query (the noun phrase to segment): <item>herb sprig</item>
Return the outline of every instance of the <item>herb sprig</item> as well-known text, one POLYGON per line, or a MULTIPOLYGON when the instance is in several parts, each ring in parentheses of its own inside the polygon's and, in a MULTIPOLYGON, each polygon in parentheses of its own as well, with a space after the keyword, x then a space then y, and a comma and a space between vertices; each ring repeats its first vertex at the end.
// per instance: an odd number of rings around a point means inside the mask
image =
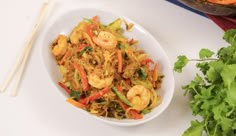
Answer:
POLYGON ((204 133, 210 136, 236 136, 236 30, 232 29, 225 32, 223 39, 230 44, 226 47, 220 48, 217 53, 215 53, 208 49, 201 49, 199 53, 199 59, 189 59, 184 55, 178 56, 174 66, 174 71, 181 73, 186 65, 190 62, 196 62, 196 67, 202 72, 196 74, 195 78, 188 84, 182 87, 185 91, 185 95, 190 94, 192 98, 190 101, 190 105, 192 110, 192 115, 199 115, 202 117, 202 121, 195 120, 191 122, 191 126, 183 133, 183 136, 200 136, 204 133))

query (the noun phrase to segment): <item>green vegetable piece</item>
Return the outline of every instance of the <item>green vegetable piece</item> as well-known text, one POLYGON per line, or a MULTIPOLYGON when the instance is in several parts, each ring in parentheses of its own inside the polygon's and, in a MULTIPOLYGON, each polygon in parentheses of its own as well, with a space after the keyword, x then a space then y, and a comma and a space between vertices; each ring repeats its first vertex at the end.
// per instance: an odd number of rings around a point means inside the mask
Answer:
POLYGON ((236 129, 236 121, 235 121, 232 126, 233 129, 236 129))
POLYGON ((233 65, 228 65, 224 67, 223 71, 221 73, 222 78, 225 86, 228 86, 229 89, 232 82, 235 82, 236 74, 236 64, 231 64, 233 65))
POLYGON ((235 63, 235 59, 234 61, 231 59, 235 58, 233 57, 236 51, 236 46, 230 46, 222 48, 218 51, 218 53, 219 59, 223 61, 224 63, 229 64, 234 64, 235 63))
POLYGON ((187 57, 182 55, 180 56, 178 56, 177 60, 174 65, 174 71, 180 73, 181 73, 184 66, 186 66, 186 65, 188 62, 189 61, 187 57))
POLYGON ((209 68, 209 66, 208 62, 201 62, 203 63, 198 63, 197 62, 196 67, 200 69, 201 72, 205 75, 209 68))
POLYGON ((77 99, 80 98, 80 93, 81 95, 80 91, 76 91, 72 90, 70 96, 77 99))
POLYGON ((142 114, 146 114, 151 112, 151 110, 147 109, 141 111, 142 114))
POLYGON ((201 49, 199 53, 200 60, 201 59, 213 57, 211 56, 214 55, 214 52, 213 52, 208 49, 201 49))
POLYGON ((112 87, 112 91, 119 97, 121 101, 128 105, 132 107, 134 107, 134 105, 130 102, 129 101, 127 98, 114 87, 112 87))
POLYGON ((144 68, 142 67, 141 67, 138 72, 141 79, 146 79, 147 77, 147 75, 144 68))
POLYGON ((87 47, 84 47, 82 51, 79 53, 79 56, 82 56, 84 52, 88 51, 92 51, 92 48, 89 46, 85 46, 87 47))
POLYGON ((70 39, 68 37, 67 42, 67 43, 71 43, 70 39))
POLYGON ((92 23, 93 23, 92 19, 88 18, 83 18, 83 20, 84 20, 91 24, 92 23))
MULTIPOLYGON (((227 98, 226 99, 228 103, 232 106, 236 107, 236 82, 232 82, 227 92, 227 98)), ((236 120, 236 117, 235 118, 236 120)))
POLYGON ((113 30, 117 31, 117 30, 121 29, 121 24, 122 20, 119 18, 117 19, 108 25, 107 28, 113 30))
POLYGON ((230 44, 234 46, 236 46, 236 29, 231 29, 227 31, 226 31, 224 35, 223 39, 229 43, 230 44))
POLYGON ((182 136, 202 136, 203 126, 204 128, 204 123, 203 122, 193 121, 191 123, 191 127, 186 130, 182 136))
POLYGON ((217 83, 217 82, 221 82, 222 80, 221 81, 221 76, 220 74, 223 68, 224 68, 224 64, 220 61, 213 61, 208 64, 209 68, 209 69, 206 74, 207 78, 209 81, 217 83))

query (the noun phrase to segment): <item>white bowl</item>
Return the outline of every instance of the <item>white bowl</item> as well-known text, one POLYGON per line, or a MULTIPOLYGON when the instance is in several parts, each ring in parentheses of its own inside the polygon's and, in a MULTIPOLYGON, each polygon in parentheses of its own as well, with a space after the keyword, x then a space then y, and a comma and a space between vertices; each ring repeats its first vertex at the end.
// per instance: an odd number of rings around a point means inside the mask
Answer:
MULTIPOLYGON (((55 22, 51 26, 47 27, 46 33, 43 33, 42 50, 42 55, 45 66, 49 76, 51 79, 53 84, 58 88, 55 93, 57 92, 61 93, 65 100, 68 96, 63 89, 59 87, 57 83, 62 79, 62 78, 55 60, 51 53, 51 49, 50 45, 55 38, 56 38, 58 34, 62 33, 68 35, 77 24, 84 18, 90 18, 98 14, 100 20, 102 24, 107 24, 113 21, 119 17, 135 24, 131 32, 127 32, 125 33, 129 38, 133 38, 138 39, 139 43, 138 47, 142 49, 149 54, 151 59, 158 63, 159 67, 159 71, 161 71, 165 76, 163 80, 161 90, 160 88, 159 93, 162 98, 162 103, 151 111, 149 114, 144 115, 143 119, 135 120, 128 119, 122 120, 112 119, 110 118, 98 117, 83 110, 78 108, 78 112, 83 113, 86 115, 107 123, 120 126, 132 126, 142 124, 147 122, 153 119, 161 114, 168 106, 172 99, 174 92, 174 78, 172 68, 169 60, 165 52, 160 45, 155 39, 152 35, 139 25, 133 21, 127 18, 122 16, 118 16, 109 12, 96 9, 90 9, 86 8, 84 9, 80 9, 69 11, 57 18, 55 22)), ((72 106, 73 109, 77 107, 72 106)))

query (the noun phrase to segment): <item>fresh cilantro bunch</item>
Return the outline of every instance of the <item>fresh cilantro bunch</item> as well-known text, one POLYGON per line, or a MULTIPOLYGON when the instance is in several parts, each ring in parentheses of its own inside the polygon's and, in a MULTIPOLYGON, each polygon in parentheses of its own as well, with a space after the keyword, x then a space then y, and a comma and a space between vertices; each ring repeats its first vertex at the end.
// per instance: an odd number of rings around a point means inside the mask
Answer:
POLYGON ((196 66, 202 73, 197 73, 195 77, 189 84, 182 87, 185 91, 185 95, 190 94, 192 98, 190 104, 192 111, 193 115, 199 115, 202 117, 202 121, 195 120, 191 122, 191 126, 183 133, 183 136, 200 136, 204 134, 204 133, 209 136, 236 136, 236 29, 231 29, 226 32, 223 39, 229 43, 229 45, 218 50, 216 54, 208 49, 201 49, 199 53, 199 59, 190 59, 183 55, 179 56, 174 66, 174 71, 181 73, 183 68, 190 62, 193 61, 197 62, 196 66))

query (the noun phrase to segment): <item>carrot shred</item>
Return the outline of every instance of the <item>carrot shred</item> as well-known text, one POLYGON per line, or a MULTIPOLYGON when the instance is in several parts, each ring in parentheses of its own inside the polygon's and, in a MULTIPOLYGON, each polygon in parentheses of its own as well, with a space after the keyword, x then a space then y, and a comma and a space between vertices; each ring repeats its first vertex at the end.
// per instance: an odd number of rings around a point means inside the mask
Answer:
POLYGON ((105 88, 99 92, 90 96, 87 97, 79 100, 79 102, 83 104, 87 104, 91 101, 93 101, 100 98, 110 90, 110 89, 111 88, 107 87, 105 88))
POLYGON ((66 101, 71 104, 77 107, 82 109, 86 107, 85 105, 77 101, 70 97, 70 99, 69 97, 66 101))
POLYGON ((64 63, 67 58, 71 55, 71 51, 67 51, 60 62, 58 63, 61 65, 64 63))
POLYGON ((89 86, 87 77, 85 72, 83 68, 84 67, 82 67, 78 64, 74 63, 74 66, 78 71, 81 78, 82 83, 83 87, 83 90, 86 91, 89 89, 89 86))
POLYGON ((152 83, 155 88, 155 81, 157 80, 157 76, 158 64, 155 64, 152 75, 152 83))
POLYGON ((130 47, 128 50, 128 54, 133 55, 134 54, 132 49, 130 47))

